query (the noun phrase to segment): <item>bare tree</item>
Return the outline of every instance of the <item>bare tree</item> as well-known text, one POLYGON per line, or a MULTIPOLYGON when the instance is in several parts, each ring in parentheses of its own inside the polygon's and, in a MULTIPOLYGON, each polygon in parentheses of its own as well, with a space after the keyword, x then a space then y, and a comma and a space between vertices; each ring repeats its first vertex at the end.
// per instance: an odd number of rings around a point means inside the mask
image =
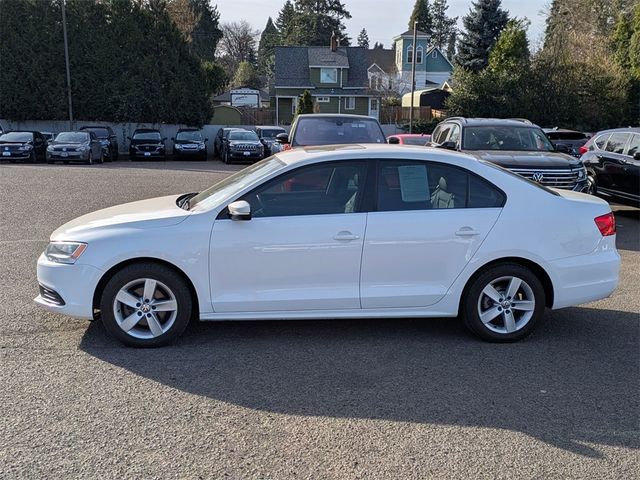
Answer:
POLYGON ((244 61, 255 63, 256 59, 257 41, 261 31, 252 28, 250 24, 244 20, 237 22, 226 22, 221 25, 223 36, 220 42, 219 47, 220 62, 227 73, 232 79, 240 63, 244 61))

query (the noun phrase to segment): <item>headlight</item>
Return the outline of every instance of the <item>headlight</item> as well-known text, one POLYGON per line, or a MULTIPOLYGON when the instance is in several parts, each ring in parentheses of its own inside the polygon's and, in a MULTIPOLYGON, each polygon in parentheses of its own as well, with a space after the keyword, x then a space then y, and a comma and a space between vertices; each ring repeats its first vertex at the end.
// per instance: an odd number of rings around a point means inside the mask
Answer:
POLYGON ((33 147, 33 146, 28 144, 19 147, 18 150, 23 151, 27 151, 32 149, 33 147))
POLYGON ((50 145, 50 146, 47 147, 47 151, 49 152, 53 152, 54 151, 54 147, 50 145))
POLYGON ((578 169, 578 177, 576 177, 580 180, 586 178, 586 168, 583 166, 578 169))
POLYGON ((83 145, 83 146, 77 148, 76 151, 80 152, 84 152, 88 151, 89 148, 88 147, 83 145))
POLYGON ((182 148, 182 144, 175 144, 175 148, 177 149, 181 149, 182 148))
POLYGON ((205 144, 203 143, 201 144, 199 144, 198 149, 200 150, 204 150, 205 148, 205 144))
POLYGON ((50 242, 46 248, 44 253, 46 258, 50 261, 58 263, 69 264, 74 264, 86 249, 87 245, 86 243, 78 242, 50 242))

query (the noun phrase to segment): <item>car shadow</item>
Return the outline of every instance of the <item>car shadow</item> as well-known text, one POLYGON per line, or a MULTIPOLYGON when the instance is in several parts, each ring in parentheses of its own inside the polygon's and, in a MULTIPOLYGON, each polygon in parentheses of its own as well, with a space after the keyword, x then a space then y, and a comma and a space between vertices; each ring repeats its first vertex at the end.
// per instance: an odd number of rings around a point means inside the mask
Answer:
POLYGON ((640 209, 634 209, 629 207, 623 210, 616 210, 615 213, 617 232, 616 239, 616 245, 617 249, 638 252, 640 251, 640 209))
POLYGON ((549 444, 588 457, 601 457, 591 443, 640 449, 637 427, 638 397, 635 387, 638 383, 637 351, 639 319, 637 314, 586 308, 572 308, 548 313, 532 336, 516 344, 489 344, 472 338, 457 319, 424 319, 334 321, 196 322, 174 346, 157 349, 124 348, 108 337, 99 321, 90 325, 79 347, 90 355, 143 377, 182 391, 258 410, 295 415, 376 419, 426 424, 455 425, 503 429, 529 435, 549 444))

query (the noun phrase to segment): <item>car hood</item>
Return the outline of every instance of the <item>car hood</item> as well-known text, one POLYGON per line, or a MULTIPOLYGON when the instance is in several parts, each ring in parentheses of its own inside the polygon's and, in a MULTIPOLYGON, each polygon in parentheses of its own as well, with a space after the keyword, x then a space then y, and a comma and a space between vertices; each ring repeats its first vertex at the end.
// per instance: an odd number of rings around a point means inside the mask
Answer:
POLYGON ((578 168, 581 162, 570 156, 562 153, 552 152, 522 151, 468 151, 464 152, 475 156, 480 159, 491 162, 506 168, 569 168, 578 168))
POLYGON ((88 146, 89 144, 85 142, 83 143, 58 142, 57 142, 53 142, 49 143, 49 146, 60 147, 64 147, 73 149, 84 146, 88 146))
POLYGON ((168 196, 155 198, 119 205, 96 211, 79 217, 63 225, 52 233, 51 240, 83 240, 97 231, 112 228, 132 229, 165 227, 178 224, 192 213, 177 206, 176 201, 180 195, 168 196))
POLYGON ((229 143, 231 145, 261 145, 261 142, 258 140, 230 140, 229 143))
POLYGON ((206 143, 202 140, 176 140, 175 139, 174 144, 203 144, 206 143))
POLYGON ((137 139, 133 139, 129 141, 131 145, 163 145, 164 143, 163 141, 159 140, 153 140, 137 139))

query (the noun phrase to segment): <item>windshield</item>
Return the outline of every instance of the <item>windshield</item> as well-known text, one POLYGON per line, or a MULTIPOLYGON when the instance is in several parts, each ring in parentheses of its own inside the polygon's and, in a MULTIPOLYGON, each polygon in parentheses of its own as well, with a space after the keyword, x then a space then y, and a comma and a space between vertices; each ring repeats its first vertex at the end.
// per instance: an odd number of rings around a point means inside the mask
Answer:
POLYGON ((367 118, 340 118, 306 117, 299 119, 295 128, 292 146, 307 146, 341 144, 370 143, 387 143, 381 128, 376 120, 367 118))
POLYGON ((83 143, 89 141, 89 134, 82 132, 60 132, 56 137, 55 142, 62 143, 83 143))
POLYGON ((159 141, 161 140, 161 136, 159 132, 137 132, 133 134, 133 139, 138 140, 152 140, 159 141))
POLYGON ((198 131, 182 131, 177 133, 176 137, 176 141, 183 141, 187 140, 192 141, 202 141, 202 136, 200 132, 198 131))
POLYGON ((33 134, 29 132, 10 132, 0 136, 0 142, 27 142, 33 140, 33 134))
POLYGON ((278 134, 282 133, 286 133, 286 130, 273 129, 271 130, 262 130, 260 135, 264 138, 275 138, 278 134))
POLYGON ((534 127, 498 126, 480 126, 476 127, 468 127, 464 128, 463 150, 493 150, 516 151, 553 151, 554 149, 552 145, 541 129, 534 127))
POLYGON ((408 145, 414 145, 425 146, 428 141, 430 140, 430 136, 421 136, 419 137, 403 137, 402 142, 403 140, 403 144, 408 145))
POLYGON ((216 206, 232 197, 247 186, 264 177, 284 167, 286 164, 280 160, 277 156, 272 156, 239 171, 193 197, 190 201, 190 209, 205 210, 216 206))
POLYGON ((109 137, 109 133, 107 129, 105 128, 101 128, 95 127, 97 128, 90 127, 92 128, 84 128, 81 130, 92 132, 99 138, 105 138, 109 137))
POLYGON ((240 131, 238 132, 230 132, 228 136, 229 140, 238 140, 257 141, 258 139, 257 134, 254 132, 246 131, 244 132, 240 131))

